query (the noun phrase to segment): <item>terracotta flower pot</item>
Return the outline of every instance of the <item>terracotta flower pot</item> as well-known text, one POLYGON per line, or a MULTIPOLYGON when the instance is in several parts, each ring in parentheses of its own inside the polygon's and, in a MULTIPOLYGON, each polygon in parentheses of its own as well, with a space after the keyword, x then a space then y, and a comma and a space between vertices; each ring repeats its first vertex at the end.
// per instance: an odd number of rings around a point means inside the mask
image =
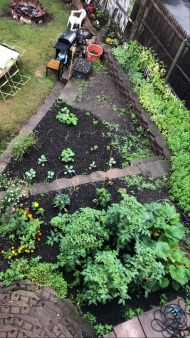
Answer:
POLYGON ((90 44, 92 45, 87 46, 86 52, 86 56, 87 60, 92 62, 100 60, 101 57, 103 53, 103 49, 100 45, 94 44, 90 44))

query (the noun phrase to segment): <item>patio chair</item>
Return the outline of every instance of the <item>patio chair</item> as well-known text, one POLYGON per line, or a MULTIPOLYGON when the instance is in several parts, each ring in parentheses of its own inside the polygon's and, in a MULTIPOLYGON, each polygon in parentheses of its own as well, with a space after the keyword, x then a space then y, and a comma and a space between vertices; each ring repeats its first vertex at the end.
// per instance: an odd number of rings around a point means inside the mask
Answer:
POLYGON ((86 11, 83 9, 79 10, 75 10, 77 11, 72 10, 68 20, 67 26, 68 26, 70 22, 71 27, 70 30, 74 30, 74 26, 77 25, 79 29, 80 27, 81 29, 82 22, 86 15, 86 11), (79 16, 76 15, 78 14, 79 16))

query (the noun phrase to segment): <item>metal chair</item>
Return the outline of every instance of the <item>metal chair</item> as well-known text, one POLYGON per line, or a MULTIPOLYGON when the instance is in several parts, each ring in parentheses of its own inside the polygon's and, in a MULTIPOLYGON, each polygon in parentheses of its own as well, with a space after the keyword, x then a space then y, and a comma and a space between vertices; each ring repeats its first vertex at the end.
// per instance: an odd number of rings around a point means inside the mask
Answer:
POLYGON ((53 71, 57 72, 57 78, 59 82, 60 77, 60 73, 63 73, 63 68, 64 64, 61 62, 55 59, 51 59, 48 63, 46 67, 46 77, 48 73, 48 69, 53 71))
POLYGON ((71 26, 70 30, 74 30, 74 26, 77 25, 79 29, 80 27, 81 29, 83 19, 84 19, 86 15, 86 11, 83 9, 79 10, 75 10, 77 11, 72 10, 68 20, 67 26, 68 26, 70 22, 71 26), (78 16, 74 15, 76 14, 80 15, 78 16))

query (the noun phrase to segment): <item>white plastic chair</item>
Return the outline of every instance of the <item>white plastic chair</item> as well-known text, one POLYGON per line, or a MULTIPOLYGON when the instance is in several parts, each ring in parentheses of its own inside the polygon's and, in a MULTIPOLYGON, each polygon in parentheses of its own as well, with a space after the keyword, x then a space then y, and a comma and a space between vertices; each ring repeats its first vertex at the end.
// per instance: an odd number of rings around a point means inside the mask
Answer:
POLYGON ((68 20, 67 26, 68 26, 70 22, 71 26, 70 30, 74 30, 74 25, 78 25, 78 28, 81 28, 82 22, 86 15, 86 11, 83 9, 79 10, 75 10, 77 11, 72 10, 68 20), (79 14, 79 16, 77 16, 74 14, 79 14))

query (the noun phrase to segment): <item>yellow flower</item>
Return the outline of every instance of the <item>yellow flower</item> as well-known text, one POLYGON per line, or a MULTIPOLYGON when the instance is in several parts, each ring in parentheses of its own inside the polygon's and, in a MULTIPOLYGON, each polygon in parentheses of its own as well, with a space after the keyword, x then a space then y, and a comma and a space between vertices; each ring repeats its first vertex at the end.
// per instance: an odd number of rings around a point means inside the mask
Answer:
POLYGON ((3 254, 6 252, 3 250, 0 252, 3 254))
POLYGON ((39 203, 37 202, 33 202, 32 206, 35 208, 38 208, 39 207, 39 203))
POLYGON ((8 256, 9 261, 12 257, 13 256, 8 256))
POLYGON ((29 219, 32 219, 32 214, 29 214, 27 215, 29 219))

